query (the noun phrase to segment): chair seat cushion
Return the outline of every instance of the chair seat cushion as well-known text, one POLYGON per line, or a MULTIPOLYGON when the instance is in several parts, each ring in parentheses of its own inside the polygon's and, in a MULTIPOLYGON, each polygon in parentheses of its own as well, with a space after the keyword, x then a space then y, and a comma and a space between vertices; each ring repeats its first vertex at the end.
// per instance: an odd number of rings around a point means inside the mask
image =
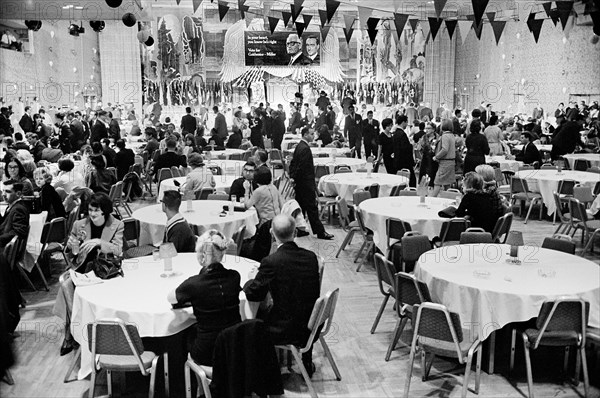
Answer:
POLYGON ((355 229, 360 229, 360 227, 358 223, 359 222, 355 220, 356 221, 349 222, 351 223, 347 226, 350 228, 355 229))
MULTIPOLYGON (((102 368, 118 371, 139 371, 139 366, 135 357, 131 355, 98 355, 98 365, 102 368)), ((146 369, 150 368, 154 359, 157 355, 151 351, 144 351, 140 356, 143 364, 146 369)))
MULTIPOLYGON (((453 342, 449 342, 435 339, 428 338, 419 342, 420 347, 421 347, 428 353, 433 353, 440 356, 451 357, 456 358, 457 356, 455 345, 453 342)), ((459 345, 462 357, 466 357, 468 351, 473 343, 465 340, 463 340, 459 345)))
POLYGON ((141 246, 133 247, 128 249, 124 254, 124 258, 128 258, 126 259, 132 258, 148 256, 148 255, 152 255, 153 251, 157 248, 151 245, 143 245, 141 246))
MULTIPOLYGON (((577 344, 578 340, 578 334, 574 331, 555 331, 553 332, 545 331, 539 345, 550 346, 558 346, 573 345, 577 344)), ((538 337, 541 332, 537 329, 526 329, 524 333, 527 337, 532 345, 538 337)))
POLYGON ((537 193, 530 193, 532 192, 525 194, 527 193, 517 193, 513 195, 514 198, 518 200, 531 200, 538 199, 542 198, 541 194, 537 193))
MULTIPOLYGON (((600 228, 600 220, 589 220, 585 222, 588 228, 593 230, 598 229, 600 228)), ((577 223, 578 227, 584 228, 583 227, 583 223, 581 222, 579 222, 577 223)))

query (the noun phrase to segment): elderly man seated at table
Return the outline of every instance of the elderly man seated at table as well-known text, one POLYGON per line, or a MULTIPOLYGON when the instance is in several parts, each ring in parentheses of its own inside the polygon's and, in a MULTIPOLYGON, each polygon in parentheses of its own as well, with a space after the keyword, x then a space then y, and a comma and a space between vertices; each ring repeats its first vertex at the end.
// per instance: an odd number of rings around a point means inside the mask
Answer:
MULTIPOLYGON (((122 255, 124 224, 112 216, 113 204, 108 195, 101 193, 95 193, 91 198, 88 205, 88 217, 75 222, 71 230, 67 246, 75 260, 74 268, 79 272, 89 272, 93 260, 101 253, 118 255, 122 255)), ((75 286, 68 276, 60 287, 56 300, 53 313, 65 321, 65 338, 60 350, 60 356, 66 355, 78 346, 71 335, 70 326, 70 318, 72 309, 75 286)))
MULTIPOLYGON (((286 215, 278 215, 272 221, 272 232, 278 246, 277 251, 263 259, 255 277, 246 284, 244 290, 248 301, 262 302, 270 291, 274 304, 262 315, 275 345, 288 344, 303 346, 311 333, 307 326, 314 305, 320 294, 319 272, 318 259, 314 252, 299 247, 294 241, 296 227, 294 219, 286 215)), ((312 362, 312 346, 303 356, 303 364, 311 377, 316 368, 312 362)))
POLYGON ((215 230, 210 230, 199 236, 196 248, 197 257, 201 268, 199 274, 189 278, 168 294, 167 300, 175 306, 181 306, 191 302, 194 314, 197 320, 195 337, 190 352, 192 358, 198 365, 213 366, 213 354, 216 338, 222 330, 241 322, 239 294, 241 277, 237 271, 226 269, 221 263, 230 242, 219 232, 215 230))
POLYGON ((169 190, 164 192, 162 200, 162 209, 167 217, 166 231, 165 232, 166 241, 174 244, 175 248, 179 253, 186 252, 194 252, 196 243, 196 238, 189 224, 179 212, 182 197, 180 191, 169 190))
POLYGON ((520 153, 517 154, 515 158, 517 161, 521 161, 526 164, 531 164, 537 162, 542 163, 542 158, 540 153, 536 146, 532 141, 532 136, 530 132, 524 131, 520 137, 523 147, 520 153))
POLYGON ((63 152, 60 148, 60 142, 58 138, 54 138, 50 140, 50 148, 45 148, 42 150, 41 159, 47 161, 51 163, 56 163, 63 156, 63 152))
POLYGON ((23 239, 27 239, 29 228, 29 220, 30 214, 28 206, 22 200, 23 192, 23 184, 12 180, 8 180, 3 183, 2 190, 3 200, 9 205, 4 214, 0 216, 0 244, 3 248, 12 240, 15 235, 23 239))

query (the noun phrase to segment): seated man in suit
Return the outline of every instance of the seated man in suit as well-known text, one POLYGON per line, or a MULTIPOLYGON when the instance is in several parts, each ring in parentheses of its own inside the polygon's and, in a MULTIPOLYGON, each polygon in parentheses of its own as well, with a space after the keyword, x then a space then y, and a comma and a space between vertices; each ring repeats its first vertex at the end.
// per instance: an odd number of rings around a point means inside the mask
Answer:
POLYGON ((531 164, 537 161, 541 164, 542 160, 540 153, 535 144, 532 143, 532 134, 529 132, 523 132, 521 135, 521 143, 524 145, 520 153, 516 155, 515 159, 518 161, 522 161, 526 164, 531 164))
POLYGON ((235 179, 230 187, 229 196, 230 201, 234 195, 236 196, 236 200, 240 202, 240 199, 245 197, 245 193, 244 182, 248 180, 251 184, 251 190, 250 194, 259 186, 253 181, 256 167, 255 161, 247 161, 243 168, 242 173, 242 177, 235 179))
POLYGON ((14 236, 19 236, 20 238, 27 239, 29 228, 29 223, 30 213, 29 208, 22 199, 23 184, 12 180, 8 180, 3 183, 3 199, 9 205, 3 217, 0 214, 0 246, 4 247, 12 240, 14 236))
POLYGON ((156 179, 159 171, 163 168, 180 167, 180 166, 187 167, 187 163, 185 155, 178 155, 176 152, 177 147, 177 143, 175 139, 169 138, 166 142, 166 147, 167 151, 163 154, 159 155, 154 166, 153 173, 156 179))
MULTIPOLYGON (((255 277, 247 282, 244 289, 248 301, 262 302, 270 291, 273 300, 273 304, 264 315, 266 325, 271 335, 274 344, 292 344, 303 347, 311 333, 307 326, 314 305, 320 294, 319 269, 318 261, 314 252, 298 247, 294 240, 296 225, 294 219, 286 215, 280 214, 273 219, 271 229, 278 246, 277 251, 263 259, 255 277)), ((312 362, 312 348, 303 355, 303 363, 311 377, 314 372, 315 368, 312 362)))
POLYGON ((164 192, 162 200, 162 210, 167 216, 166 233, 166 241, 173 243, 178 253, 184 252, 189 253, 195 252, 196 238, 190 226, 184 218, 179 212, 182 197, 180 191, 169 190, 164 192))

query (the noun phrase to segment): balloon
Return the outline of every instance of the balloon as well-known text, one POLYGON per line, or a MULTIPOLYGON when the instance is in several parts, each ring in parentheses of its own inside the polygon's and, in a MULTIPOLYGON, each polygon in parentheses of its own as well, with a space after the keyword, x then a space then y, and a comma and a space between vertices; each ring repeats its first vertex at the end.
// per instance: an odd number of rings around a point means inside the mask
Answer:
POLYGON ((133 27, 136 23, 137 21, 135 15, 131 13, 127 13, 123 15, 122 20, 125 25, 129 27, 133 27))
POLYGON ((50 34, 52 38, 54 38, 55 32, 53 31, 51 31, 50 34))
POLYGON ((112 8, 117 8, 122 4, 122 0, 106 0, 107 5, 112 8))
POLYGON ((74 74, 75 73, 77 72, 77 68, 75 66, 73 69, 74 74))
POLYGON ((49 61, 50 68, 51 67, 53 67, 53 61, 49 61))
POLYGON ((150 36, 146 42, 145 43, 146 46, 152 46, 154 43, 154 39, 150 36))
POLYGON ((148 39, 150 36, 150 32, 147 30, 142 30, 137 33, 137 37, 138 39, 141 43, 145 43, 148 39))

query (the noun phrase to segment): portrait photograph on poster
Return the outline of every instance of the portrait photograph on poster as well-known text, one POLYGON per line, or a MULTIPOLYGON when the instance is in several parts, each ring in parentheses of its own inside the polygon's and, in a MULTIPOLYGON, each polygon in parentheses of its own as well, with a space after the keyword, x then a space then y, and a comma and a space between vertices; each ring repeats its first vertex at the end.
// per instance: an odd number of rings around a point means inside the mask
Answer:
POLYGON ((319 33, 306 33, 300 38, 296 32, 275 32, 272 34, 267 31, 245 31, 245 66, 316 66, 320 65, 320 48, 321 46, 319 33))

